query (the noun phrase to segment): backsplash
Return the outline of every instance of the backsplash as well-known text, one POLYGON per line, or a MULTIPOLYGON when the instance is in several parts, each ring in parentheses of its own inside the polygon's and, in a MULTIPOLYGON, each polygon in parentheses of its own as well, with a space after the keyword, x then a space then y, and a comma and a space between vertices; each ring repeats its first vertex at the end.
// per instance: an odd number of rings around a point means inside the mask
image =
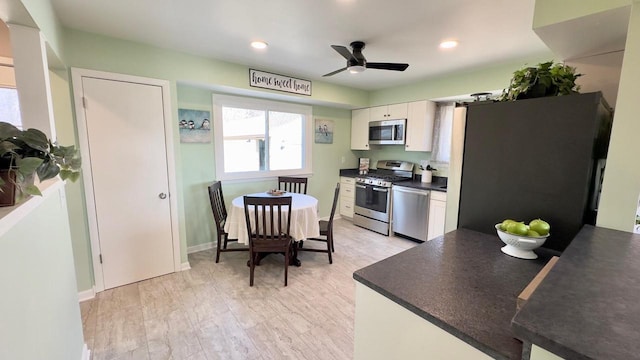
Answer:
MULTIPOLYGON (((371 166, 374 167, 378 160, 398 160, 410 162, 415 164, 414 174, 421 174, 420 165, 421 161, 431 159, 431 152, 411 152, 405 151, 404 145, 385 145, 383 146, 372 146, 372 149, 367 151, 353 150, 353 153, 358 157, 369 158, 371 166)), ((430 162, 430 166, 438 170, 433 172, 433 176, 448 177, 449 169, 449 164, 445 163, 440 163, 430 162)))

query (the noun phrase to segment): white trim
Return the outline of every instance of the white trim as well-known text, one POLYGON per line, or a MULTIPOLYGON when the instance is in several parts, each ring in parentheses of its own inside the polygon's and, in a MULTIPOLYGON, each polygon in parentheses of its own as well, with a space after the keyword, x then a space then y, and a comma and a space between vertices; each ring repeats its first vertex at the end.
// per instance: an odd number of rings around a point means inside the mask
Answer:
MULTIPOLYGON (((181 261, 180 232, 179 234, 177 191, 173 133, 173 120, 170 93, 170 81, 149 78, 78 68, 71 69, 77 127, 81 154, 89 154, 89 148, 85 114, 82 101, 83 95, 82 78, 87 77, 134 83, 157 86, 162 88, 163 106, 165 125, 165 136, 170 208, 173 244, 174 271, 179 271, 184 267, 181 261)), ((94 196, 92 189, 93 180, 91 172, 90 156, 83 156, 83 180, 85 184, 85 193, 94 273, 95 287, 96 293, 104 290, 103 270, 99 259, 100 247, 94 196)))
POLYGON ((188 261, 181 264, 181 266, 180 271, 184 271, 189 270, 191 269, 190 264, 188 261))
POLYGON ((312 154, 314 139, 314 123, 313 110, 312 106, 252 98, 231 96, 227 95, 213 94, 212 96, 213 112, 212 116, 213 120, 213 131, 214 143, 216 176, 218 180, 234 180, 251 179, 252 181, 259 180, 265 180, 279 176, 298 176, 302 174, 311 174, 313 171, 312 154), (253 171, 243 172, 225 173, 224 168, 224 146, 223 135, 222 110, 222 106, 230 106, 242 108, 272 111, 277 111, 302 114, 304 117, 304 122, 302 131, 304 154, 302 168, 298 169, 286 170, 253 171))
POLYGON ((91 352, 88 348, 88 345, 85 343, 83 346, 82 352, 80 360, 90 360, 91 358, 91 352))
POLYGON ((96 294, 95 287, 90 288, 90 289, 78 292, 79 303, 80 302, 81 302, 93 299, 93 297, 94 299, 96 294))
POLYGON ((201 251, 208 250, 214 248, 214 242, 207 242, 209 243, 205 243, 188 247, 187 253, 189 254, 201 251))

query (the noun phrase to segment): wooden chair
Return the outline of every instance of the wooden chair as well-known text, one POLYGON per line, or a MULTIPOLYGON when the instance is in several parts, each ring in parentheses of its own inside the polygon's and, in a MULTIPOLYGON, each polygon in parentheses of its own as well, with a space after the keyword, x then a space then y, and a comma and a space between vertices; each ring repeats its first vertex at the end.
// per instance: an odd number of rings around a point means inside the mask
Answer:
POLYGON ((216 226, 217 235, 216 256, 215 262, 218 264, 221 252, 242 251, 248 251, 248 247, 234 248, 226 248, 229 241, 237 241, 237 239, 229 239, 227 234, 224 229, 227 217, 227 211, 225 205, 220 181, 217 181, 208 187, 211 206, 216 226))
POLYGON ((285 191, 290 192, 305 194, 307 193, 307 183, 308 179, 306 178, 289 177, 279 176, 278 179, 278 188, 285 191))
POLYGON ((322 220, 319 221, 320 233, 325 238, 309 238, 305 240, 326 242, 327 246, 327 249, 305 248, 303 246, 303 241, 298 242, 300 243, 298 251, 320 252, 328 254, 329 262, 332 265, 332 252, 336 251, 334 250, 333 233, 333 221, 336 209, 339 196, 340 187, 340 183, 338 182, 335 189, 332 208, 329 219, 328 221, 322 220))
POLYGON ((284 253, 285 260, 284 285, 287 286, 288 268, 290 260, 290 255, 293 249, 292 245, 293 241, 290 235, 291 206, 292 200, 291 196, 285 197, 258 197, 244 196, 244 200, 245 218, 248 231, 250 258, 249 262, 250 270, 250 286, 253 286, 254 280, 254 270, 260 254, 269 253, 284 253), (287 207, 285 217, 283 218, 283 207, 287 207), (251 224, 254 224, 253 231, 251 224))

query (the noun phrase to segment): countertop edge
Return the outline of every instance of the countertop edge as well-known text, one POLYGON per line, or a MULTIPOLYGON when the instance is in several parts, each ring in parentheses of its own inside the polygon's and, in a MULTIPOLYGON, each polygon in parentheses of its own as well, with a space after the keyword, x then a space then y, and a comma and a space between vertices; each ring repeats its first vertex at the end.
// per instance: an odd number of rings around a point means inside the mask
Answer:
POLYGON ((433 316, 427 312, 419 309, 410 303, 394 295, 360 276, 357 271, 353 273, 353 279, 368 287, 383 296, 429 322, 434 325, 470 345, 495 359, 506 360, 510 359, 491 348, 483 344, 479 341, 465 334, 454 327, 448 324, 444 321, 433 316))

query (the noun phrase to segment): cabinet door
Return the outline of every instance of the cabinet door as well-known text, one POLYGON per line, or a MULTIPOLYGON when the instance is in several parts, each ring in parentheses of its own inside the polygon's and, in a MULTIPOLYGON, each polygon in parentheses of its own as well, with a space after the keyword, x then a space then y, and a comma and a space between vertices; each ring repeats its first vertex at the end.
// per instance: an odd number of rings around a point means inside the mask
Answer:
POLYGON ((434 102, 424 100, 410 103, 408 105, 407 125, 405 149, 407 151, 432 151, 433 129, 436 106, 434 102))
POLYGON ((369 107, 365 109, 357 109, 352 111, 351 136, 351 150, 369 150, 368 137, 370 111, 369 107))
POLYGON ((387 114, 388 114, 387 119, 393 120, 398 119, 406 119, 408 116, 408 104, 406 103, 399 103, 401 104, 396 104, 388 105, 387 114))
POLYGON ((346 217, 353 218, 355 197, 355 178, 341 177, 340 203, 340 215, 346 217))
POLYGON ((388 114, 388 107, 389 106, 386 105, 382 106, 370 107, 370 120, 372 121, 387 120, 389 119, 388 114))
POLYGON ((430 202, 429 212, 428 227, 428 233, 427 240, 431 240, 435 238, 444 234, 445 221, 446 207, 446 201, 441 201, 435 200, 432 198, 430 202))

